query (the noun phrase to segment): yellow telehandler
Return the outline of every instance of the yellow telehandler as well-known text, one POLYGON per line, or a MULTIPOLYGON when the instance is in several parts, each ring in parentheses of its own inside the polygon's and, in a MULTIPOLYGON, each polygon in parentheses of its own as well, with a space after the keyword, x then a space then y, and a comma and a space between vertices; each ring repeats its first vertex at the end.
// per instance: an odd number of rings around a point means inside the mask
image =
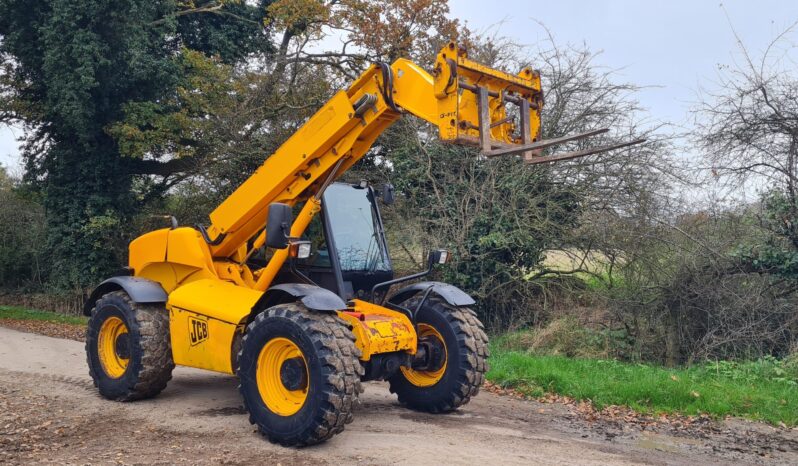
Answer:
POLYGON ((308 445, 325 441, 341 431, 352 418, 363 380, 386 380, 400 402, 410 408, 435 413, 449 412, 468 402, 479 390, 487 367, 488 339, 473 309, 474 300, 460 289, 444 283, 419 280, 450 257, 446 249, 431 252, 426 271, 395 279, 376 199, 388 204, 394 199, 391 185, 376 190, 364 181, 354 185, 334 182, 367 152, 378 136, 406 112, 437 126, 441 140, 479 146, 484 157, 517 154, 532 164, 570 158, 624 146, 620 145, 562 155, 542 156, 542 148, 598 133, 594 132, 547 141, 539 141, 542 98, 539 72, 526 68, 515 76, 475 63, 454 43, 447 44, 439 54, 432 75, 406 59, 372 65, 345 91, 340 91, 264 162, 256 172, 211 213, 209 227, 180 227, 172 217, 172 227, 147 233, 130 243, 127 273, 103 281, 84 303, 88 321, 86 349, 90 374, 102 397, 123 402, 155 396, 165 388, 175 364, 237 375, 248 418, 269 440, 286 445, 308 445))

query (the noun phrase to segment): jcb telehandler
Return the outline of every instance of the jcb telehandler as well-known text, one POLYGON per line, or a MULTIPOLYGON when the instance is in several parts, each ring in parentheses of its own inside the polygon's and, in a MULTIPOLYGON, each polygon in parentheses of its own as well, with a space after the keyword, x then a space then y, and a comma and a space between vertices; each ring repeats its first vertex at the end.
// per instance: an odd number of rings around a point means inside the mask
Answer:
POLYGON ((432 75, 406 59, 373 65, 345 91, 338 92, 223 203, 210 214, 210 227, 180 227, 173 218, 172 227, 147 233, 130 243, 128 273, 103 281, 84 304, 88 322, 86 349, 90 374, 102 397, 123 401, 153 397, 165 388, 175 364, 237 375, 249 418, 269 440, 286 445, 309 445, 329 439, 351 421, 363 380, 387 379, 391 391, 409 408, 438 413, 453 411, 478 393, 486 368, 489 341, 472 308, 474 300, 459 288, 439 282, 417 281, 403 288, 394 285, 420 279, 436 264, 446 263, 449 252, 440 249, 429 255, 428 271, 394 279, 376 198, 389 202, 393 196, 389 185, 380 192, 364 182, 355 185, 335 183, 404 112, 437 125, 441 140, 480 146, 484 157, 517 153, 533 163, 584 155, 591 151, 546 157, 539 154, 542 148, 596 133, 539 142, 542 97, 539 73, 527 68, 515 76, 474 63, 452 42, 440 52, 432 75))

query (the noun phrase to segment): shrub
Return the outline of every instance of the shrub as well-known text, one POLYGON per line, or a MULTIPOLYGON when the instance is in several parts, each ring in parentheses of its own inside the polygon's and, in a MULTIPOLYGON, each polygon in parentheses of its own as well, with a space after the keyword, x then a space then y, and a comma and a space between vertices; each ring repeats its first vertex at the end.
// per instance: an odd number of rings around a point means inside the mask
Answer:
MULTIPOLYGON (((0 290, 15 290, 41 284, 43 274, 47 271, 40 250, 44 239, 44 212, 42 207, 37 203, 24 197, 6 177, 5 181, 0 179, 0 290)), ((0 178, 5 178, 5 172, 0 170, 0 178)))
POLYGON ((631 347, 629 337, 625 329, 594 329, 584 325, 576 318, 571 316, 556 319, 544 326, 537 329, 514 332, 500 338, 497 344, 504 349, 526 352, 544 355, 558 355, 570 357, 601 358, 616 358, 629 359, 631 347))

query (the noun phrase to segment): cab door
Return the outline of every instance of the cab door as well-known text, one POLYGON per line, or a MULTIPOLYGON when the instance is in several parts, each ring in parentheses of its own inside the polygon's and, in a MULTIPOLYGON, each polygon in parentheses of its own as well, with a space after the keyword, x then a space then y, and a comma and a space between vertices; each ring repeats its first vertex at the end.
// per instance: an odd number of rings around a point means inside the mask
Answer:
POLYGON ((324 210, 313 218, 302 238, 311 241, 311 255, 306 259, 297 260, 296 269, 316 284, 337 294, 346 301, 352 297, 350 286, 348 294, 342 282, 340 269, 337 265, 337 258, 334 247, 330 247, 331 243, 328 232, 329 228, 324 210))

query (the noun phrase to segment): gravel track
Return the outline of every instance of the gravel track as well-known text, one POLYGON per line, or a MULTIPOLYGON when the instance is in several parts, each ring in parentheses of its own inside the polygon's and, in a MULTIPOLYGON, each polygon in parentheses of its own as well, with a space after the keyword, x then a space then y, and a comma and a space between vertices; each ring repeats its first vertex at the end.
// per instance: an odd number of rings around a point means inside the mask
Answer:
POLYGON ((483 391, 468 404, 453 414, 435 415, 412 412, 401 407, 383 383, 367 383, 354 419, 345 431, 324 444, 304 449, 282 448, 263 439, 247 421, 233 377, 178 367, 166 390, 154 399, 127 403, 110 402, 98 397, 89 377, 82 343, 23 332, 0 327, 0 463, 184 464, 444 464, 730 464, 798 464, 798 432, 738 420, 715 423, 703 432, 651 431, 623 423, 586 420, 565 406, 520 400, 483 391))

